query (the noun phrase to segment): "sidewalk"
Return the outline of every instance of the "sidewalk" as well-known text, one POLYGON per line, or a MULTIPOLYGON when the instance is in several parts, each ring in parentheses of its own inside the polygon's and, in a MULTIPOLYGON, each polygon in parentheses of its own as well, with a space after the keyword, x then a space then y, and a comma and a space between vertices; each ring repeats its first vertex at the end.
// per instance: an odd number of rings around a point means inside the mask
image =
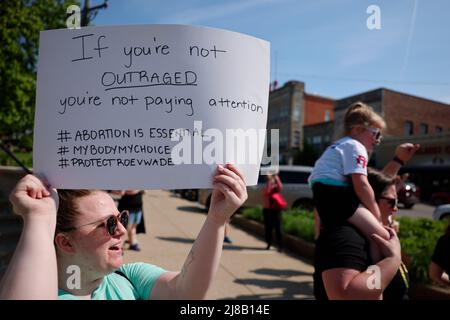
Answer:
MULTIPOLYGON (((235 227, 230 224, 230 238, 234 240, 232 244, 225 244, 219 269, 216 279, 208 295, 208 299, 313 299, 312 286, 312 280, 313 266, 295 256, 284 253, 279 253, 274 249, 269 251, 265 250, 265 242, 235 227)), ((169 270, 180 270, 206 217, 204 210, 200 204, 179 198, 167 191, 152 190, 145 193, 144 200, 144 210, 147 233, 137 235, 143 251, 137 252, 125 250, 125 263, 139 261, 155 264, 169 270)))

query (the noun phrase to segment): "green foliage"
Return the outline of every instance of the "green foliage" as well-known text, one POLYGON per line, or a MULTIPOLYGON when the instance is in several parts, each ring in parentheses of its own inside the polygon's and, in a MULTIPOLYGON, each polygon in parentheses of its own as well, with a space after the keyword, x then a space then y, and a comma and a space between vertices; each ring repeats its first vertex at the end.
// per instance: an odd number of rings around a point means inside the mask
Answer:
POLYGON ((250 208, 245 208, 243 209, 241 214, 244 218, 261 222, 263 221, 262 211, 262 207, 258 206, 260 207, 250 208))
MULTIPOLYGON (((296 236, 310 242, 314 242, 314 220, 313 213, 309 211, 300 209, 291 209, 282 212, 282 228, 283 232, 296 236)), ((262 207, 257 207, 255 208, 245 208, 242 212, 242 216, 248 219, 263 222, 262 207)))
POLYGON ((313 212, 311 211, 300 208, 295 208, 287 210, 286 210, 282 213, 284 214, 283 217, 285 216, 289 216, 306 218, 311 219, 313 220, 314 218, 313 212))
MULTIPOLYGON (((401 242, 402 249, 402 253, 411 259, 408 267, 411 280, 417 283, 423 283, 428 281, 428 266, 436 244, 439 237, 443 235, 447 225, 447 221, 437 221, 426 218, 419 218, 401 217, 397 219, 400 224, 399 238, 401 242)), ((282 222, 283 232, 293 235, 307 241, 314 242, 314 217, 312 212, 304 210, 294 209, 283 211, 282 222)), ((243 210, 243 217, 262 222, 262 207, 256 208, 247 208, 243 210)))
POLYGON ((439 237, 443 235, 447 224, 445 221, 436 221, 426 218, 417 218, 401 217, 397 219, 400 223, 400 229, 399 236, 402 247, 402 252, 411 258, 409 269, 411 279, 418 282, 423 282, 427 280, 428 268, 435 246, 439 237))
POLYGON ((313 213, 310 211, 295 209, 294 209, 283 212, 282 221, 283 230, 285 233, 293 235, 310 242, 314 242, 314 220, 313 213))
MULTIPOLYGON (((22 163, 24 165, 28 168, 32 168, 33 164, 32 157, 32 153, 30 152, 14 152, 14 154, 22 163)), ((5 166, 18 166, 18 164, 10 157, 5 153, 2 151, 0 151, 0 165, 5 166)))
POLYGON ((19 139, 18 146, 20 149, 29 151, 32 150, 33 146, 33 139, 32 135, 24 135, 19 139))
POLYGON ((1 41, 0 52, 0 135, 10 136, 14 133, 22 133, 33 128, 35 96, 36 76, 39 35, 40 30, 64 28, 66 19, 66 10, 69 4, 79 4, 79 1, 70 0, 9 0, 1 2, 0 15, 0 37, 1 41))

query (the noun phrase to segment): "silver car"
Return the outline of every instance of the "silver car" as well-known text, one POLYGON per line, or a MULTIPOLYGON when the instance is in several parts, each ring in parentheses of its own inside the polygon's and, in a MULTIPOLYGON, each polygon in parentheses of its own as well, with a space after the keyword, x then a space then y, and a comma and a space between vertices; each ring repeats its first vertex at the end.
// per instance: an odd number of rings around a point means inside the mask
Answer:
MULTIPOLYGON (((288 208, 302 207, 311 210, 313 209, 312 195, 312 191, 308 184, 307 180, 313 168, 314 167, 302 166, 292 166, 283 165, 276 167, 261 167, 260 174, 257 185, 247 187, 248 198, 243 206, 246 207, 251 207, 262 206, 263 202, 262 197, 262 190, 266 183, 266 179, 267 173, 277 172, 283 185, 282 193, 288 204, 288 208)), ((198 199, 199 203, 204 205, 207 210, 209 208, 212 191, 211 189, 199 189, 198 199)))
POLYGON ((433 213, 433 218, 436 220, 450 219, 450 204, 445 204, 436 207, 433 213))

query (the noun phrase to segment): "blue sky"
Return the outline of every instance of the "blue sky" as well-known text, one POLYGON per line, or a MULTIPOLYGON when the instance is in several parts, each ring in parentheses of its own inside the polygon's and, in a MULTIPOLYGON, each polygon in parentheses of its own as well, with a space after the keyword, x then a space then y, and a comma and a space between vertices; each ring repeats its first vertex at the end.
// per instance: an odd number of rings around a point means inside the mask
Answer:
MULTIPOLYGON (((153 24, 186 24, 219 28, 243 33, 267 40, 271 43, 271 80, 277 79, 280 85, 290 80, 305 81, 305 91, 337 99, 380 87, 384 87, 434 100, 450 103, 450 1, 444 0, 257 0, 108 0, 108 9, 100 11, 94 21, 94 25, 153 24), (366 23, 369 15, 366 11, 369 5, 379 5, 381 12, 381 30, 368 30, 366 23)), ((100 4, 102 0, 91 0, 92 5, 100 4)))

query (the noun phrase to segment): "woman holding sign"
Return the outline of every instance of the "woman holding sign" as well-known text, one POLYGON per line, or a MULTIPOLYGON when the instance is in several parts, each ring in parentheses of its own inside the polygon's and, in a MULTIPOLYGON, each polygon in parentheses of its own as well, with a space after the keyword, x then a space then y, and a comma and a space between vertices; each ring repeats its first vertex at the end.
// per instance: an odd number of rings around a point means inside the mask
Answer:
POLYGON ((214 188, 210 209, 204 224, 180 272, 170 272, 156 266, 143 263, 133 263, 123 265, 121 243, 126 233, 128 214, 126 210, 119 213, 112 199, 106 192, 85 190, 63 190, 57 191, 46 186, 43 181, 32 175, 28 175, 19 182, 10 197, 16 213, 23 217, 24 227, 18 246, 0 285, 0 299, 184 299, 201 299, 205 297, 217 271, 221 255, 224 236, 224 224, 247 198, 246 185, 240 171, 233 165, 228 164, 224 167, 219 165, 214 179, 214 188))

